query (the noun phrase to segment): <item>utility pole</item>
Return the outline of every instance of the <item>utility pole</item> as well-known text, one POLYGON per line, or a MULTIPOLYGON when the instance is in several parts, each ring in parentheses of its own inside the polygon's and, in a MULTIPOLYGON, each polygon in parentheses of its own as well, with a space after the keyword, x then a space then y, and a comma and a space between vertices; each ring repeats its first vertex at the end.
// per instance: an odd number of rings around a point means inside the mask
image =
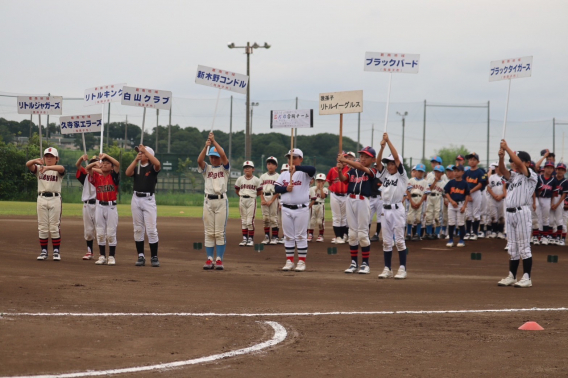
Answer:
POLYGON ((404 160, 404 150, 405 132, 405 118, 408 114, 407 110, 403 113, 397 112, 396 114, 402 117, 402 146, 401 153, 404 160))
POLYGON ((155 149, 155 153, 158 153, 158 149, 159 133, 159 109, 156 109, 157 112, 156 113, 157 118, 156 129, 156 134, 155 149))
POLYGON ((109 140, 110 122, 110 110, 111 104, 109 101, 108 105, 108 109, 107 124, 107 148, 109 145, 109 140))
POLYGON ((360 137, 360 114, 362 113, 358 113, 358 128, 357 147, 357 151, 359 151, 361 150, 360 137))
POLYGON ((169 113, 169 117, 168 134, 168 154, 170 153, 171 137, 171 126, 172 108, 172 104, 170 107, 169 113))
POLYGON ((128 140, 127 137, 128 120, 128 116, 126 115, 125 132, 124 143, 123 147, 125 151, 126 150, 127 140, 128 140))

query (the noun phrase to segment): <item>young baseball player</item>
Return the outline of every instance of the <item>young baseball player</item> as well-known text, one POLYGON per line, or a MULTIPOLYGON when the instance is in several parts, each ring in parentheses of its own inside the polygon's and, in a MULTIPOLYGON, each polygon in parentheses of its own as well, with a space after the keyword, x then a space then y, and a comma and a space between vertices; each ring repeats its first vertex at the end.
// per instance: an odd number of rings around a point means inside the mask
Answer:
POLYGON ((536 173, 529 168, 530 162, 530 155, 524 151, 514 152, 510 149, 505 140, 502 139, 499 152, 499 164, 498 168, 503 176, 509 183, 505 200, 507 223, 507 235, 510 243, 508 252, 510 256, 509 273, 507 277, 498 282, 498 286, 513 286, 523 288, 532 286, 531 274, 532 264, 532 256, 530 243, 531 217, 529 209, 538 180, 536 173), (510 162, 514 162, 517 172, 509 172, 504 165, 505 151, 510 157, 510 162), (520 259, 523 259, 523 269, 524 273, 522 279, 517 282, 516 277, 520 259))
POLYGON ((239 197, 239 205, 242 227, 242 233, 243 239, 239 245, 242 246, 254 246, 254 234, 255 226, 254 224, 257 206, 256 200, 258 195, 262 193, 262 180, 254 175, 254 163, 251 161, 245 161, 243 164, 244 175, 239 177, 235 183, 235 187, 236 193, 239 197))
POLYGON ((133 177, 134 184, 133 189, 134 193, 131 202, 131 207, 134 231, 134 237, 138 258, 134 266, 145 266, 144 241, 144 233, 147 233, 151 255, 151 267, 159 267, 158 252, 157 209, 155 197, 155 189, 157 182, 157 177, 161 169, 161 163, 154 155, 153 148, 146 146, 140 145, 136 148, 138 153, 133 161, 128 167, 125 172, 126 176, 133 177), (138 162, 140 162, 140 171, 138 172, 138 162))
POLYGON ((407 216, 407 238, 413 241, 419 241, 421 228, 423 203, 426 201, 427 197, 425 192, 428 188, 428 182, 423 178, 425 173, 425 168, 424 164, 417 164, 415 172, 415 176, 408 181, 408 185, 407 196, 411 202, 407 216))
POLYGON ((566 223, 564 221, 564 202, 568 193, 568 181, 565 177, 566 169, 566 165, 562 163, 558 163, 556 167, 556 183, 555 192, 552 200, 551 209, 551 218, 555 228, 553 243, 560 246, 565 246, 564 240, 566 223))
POLYGON ((449 239, 446 245, 448 247, 453 247, 454 243, 453 239, 455 234, 455 230, 456 224, 459 228, 459 241, 457 244, 458 247, 464 247, 465 245, 464 238, 466 234, 465 226, 465 214, 468 203, 469 189, 469 185, 463 180, 464 168, 461 164, 454 167, 454 179, 449 181, 445 186, 444 189, 445 196, 449 203, 448 210, 448 231, 449 239))
POLYGON ((86 170, 82 165, 83 161, 88 162, 88 164, 98 161, 98 159, 95 155, 90 161, 86 154, 78 159, 76 163, 77 172, 76 173, 76 177, 83 187, 82 194, 83 209, 82 211, 84 227, 84 235, 87 245, 87 251, 82 260, 91 260, 93 256, 93 242, 96 237, 96 223, 95 219, 96 209, 96 188, 89 182, 88 178, 89 176, 86 170))
POLYGON ((427 239, 432 240, 436 240, 441 228, 440 221, 440 215, 442 203, 443 203, 442 198, 444 195, 444 188, 447 182, 443 177, 445 170, 442 165, 437 165, 434 169, 434 176, 428 183, 430 192, 428 196, 429 197, 427 202, 425 222, 426 226, 427 239))
POLYGON ((57 149, 49 146, 44 152, 44 157, 28 161, 26 165, 30 172, 34 173, 38 180, 38 196, 37 203, 38 225, 39 237, 41 252, 37 260, 48 260, 48 240, 51 235, 53 251, 53 261, 61 261, 60 250, 61 239, 60 232, 60 227, 62 206, 61 193, 61 183, 65 173, 65 169, 62 165, 58 165, 59 158, 57 149))
POLYGON ((466 214, 466 231, 465 240, 477 240, 481 216, 482 204, 482 192, 483 182, 487 180, 486 172, 481 168, 478 167, 479 161, 479 156, 474 152, 466 156, 470 169, 466 171, 463 176, 464 180, 468 183, 470 195, 469 193, 471 203, 467 207, 468 212, 466 214))
POLYGON ((488 238, 495 238, 504 239, 504 203, 503 201, 506 196, 506 191, 505 182, 502 175, 500 173, 496 168, 498 164, 491 166, 495 168, 488 180, 487 190, 488 198, 488 211, 490 226, 488 238))
MULTIPOLYGON (((442 219, 442 234, 445 235, 445 239, 449 239, 448 226, 448 210, 449 202, 445 195, 445 191, 442 196, 443 200, 442 219)), ((454 171, 455 165, 448 165, 446 169, 447 182, 454 179, 454 171)))
MULTIPOLYGON (((376 231, 369 240, 373 242, 379 241, 379 234, 381 230, 381 219, 383 215, 383 204, 381 194, 381 187, 382 183, 377 176, 373 181, 370 200, 370 223, 372 222, 375 215, 376 215, 376 231)), ((369 232, 371 232, 371 224, 369 224, 369 232)))
MULTIPOLYGON (((280 200, 279 203, 278 214, 279 230, 283 229, 282 228, 282 205, 280 200)), ((281 168, 280 175, 284 172, 289 170, 289 164, 282 164, 281 168)), ((285 242, 283 234, 282 237, 278 240, 278 244, 284 244, 285 242)), ((280 198, 280 194, 276 194, 279 196, 279 200, 280 198)))
POLYGON ((464 156, 460 154, 460 155, 457 156, 455 160, 455 166, 460 166, 458 165, 464 166, 464 170, 465 168, 465 160, 464 156))
POLYGON ((382 220, 383 247, 385 267, 382 273, 378 275, 379 279, 393 278, 392 264, 393 236, 398 251, 400 264, 399 270, 394 277, 396 279, 403 279, 407 278, 407 249, 404 237, 404 229, 406 217, 404 205, 402 201, 408 186, 408 178, 402 162, 402 158, 399 154, 390 140, 387 133, 384 133, 376 163, 380 179, 382 183, 382 194, 384 214, 382 220), (388 145, 392 154, 383 159, 383 153, 386 145, 388 145))
MULTIPOLYGON (((552 230, 550 226, 550 219, 551 203, 552 197, 557 185, 556 177, 553 175, 554 169, 554 163, 550 161, 546 161, 544 168, 544 173, 538 176, 538 183, 535 192, 538 202, 537 212, 539 231, 539 242, 543 245, 548 245, 552 239, 552 230)), ((544 160, 547 155, 546 155, 537 162, 537 167, 544 160)))
POLYGON ((328 189, 324 185, 326 181, 326 175, 320 173, 315 176, 316 185, 310 188, 310 207, 311 213, 310 226, 308 232, 308 242, 312 241, 316 227, 318 228, 319 232, 316 242, 324 242, 325 216, 325 200, 329 194, 328 189))
MULTIPOLYGON (((329 185, 330 197, 330 205, 332 213, 333 228, 335 236, 330 242, 343 245, 346 241, 346 236, 348 233, 346 210, 347 192, 347 184, 339 180, 339 175, 338 168, 337 166, 330 169, 326 178, 329 185)), ((348 159, 354 160, 355 156, 354 152, 349 152, 343 155, 348 159)), ((349 168, 348 166, 343 166, 343 174, 346 175, 349 168)))
POLYGON ((278 226, 279 210, 279 194, 276 194, 274 190, 274 185, 280 174, 276 172, 278 165, 278 160, 273 156, 267 157, 266 164, 267 172, 261 175, 260 178, 263 191, 261 194, 261 207, 263 219, 265 237, 261 244, 270 244, 274 245, 278 243, 279 225, 278 226))
POLYGON ((287 172, 282 172, 275 184, 275 192, 281 194, 282 214, 282 225, 285 241, 286 263, 282 270, 287 271, 294 269, 294 255, 296 247, 298 251, 298 262, 294 271, 301 272, 306 270, 306 259, 308 246, 307 239, 307 231, 310 219, 309 206, 309 185, 311 180, 314 176, 316 171, 315 167, 309 166, 302 166, 303 158, 303 152, 299 149, 295 148, 286 155, 287 159, 292 155, 292 163, 287 172))
POLYGON ((226 227, 228 216, 228 211, 227 186, 230 174, 230 163, 224 151, 216 141, 212 132, 210 132, 204 148, 201 152, 197 160, 198 166, 198 172, 202 173, 205 180, 203 214, 203 219, 205 231, 205 246, 207 256, 207 260, 202 269, 206 270, 214 269, 219 270, 224 270, 223 260, 226 246, 226 227), (209 150, 209 156, 210 164, 205 163, 205 156, 209 150), (217 256, 214 261, 215 251, 217 256))
POLYGON ((351 258, 351 263, 344 273, 354 273, 358 268, 358 252, 359 246, 361 246, 362 256, 362 262, 358 272, 360 274, 370 274, 370 269, 369 264, 370 246, 369 231, 368 227, 370 222, 370 198, 372 191, 373 181, 376 176, 377 171, 373 167, 376 157, 376 151, 371 147, 365 147, 363 150, 359 151, 360 157, 358 162, 347 159, 340 154, 338 158, 339 177, 340 181, 348 183, 348 196, 346 205, 349 230, 349 242, 351 258), (346 176, 342 173, 343 164, 351 167, 346 176))
MULTIPOLYGON (((434 182, 435 173, 435 169, 438 165, 439 166, 443 168, 443 160, 440 156, 435 156, 430 160, 432 171, 430 171, 426 176, 426 180, 430 183, 434 182)), ((448 181, 448 179, 445 173, 443 174, 442 173, 441 181, 448 181)), ((445 168, 444 171, 445 172, 445 168)))
POLYGON ((115 256, 117 241, 116 234, 118 222, 118 214, 116 206, 117 196, 119 184, 119 171, 120 165, 118 161, 105 153, 99 154, 100 166, 100 173, 98 172, 99 162, 90 163, 85 169, 89 175, 89 181, 96 189, 96 227, 97 241, 99 248, 99 258, 94 264, 101 265, 107 264, 112 266, 116 264, 115 256), (107 262, 106 253, 106 244, 109 243, 109 256, 107 262))

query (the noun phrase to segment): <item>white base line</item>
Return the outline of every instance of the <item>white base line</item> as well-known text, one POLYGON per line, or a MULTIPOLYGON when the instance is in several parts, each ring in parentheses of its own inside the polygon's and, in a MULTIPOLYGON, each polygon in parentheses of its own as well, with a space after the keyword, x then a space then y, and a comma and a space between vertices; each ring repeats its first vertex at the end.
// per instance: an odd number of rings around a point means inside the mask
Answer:
MULTIPOLYGON (((267 321, 265 323, 271 326, 274 330, 274 336, 270 340, 245 348, 219 354, 183 361, 147 366, 98 371, 90 371, 74 373, 49 375, 40 375, 26 376, 24 377, 45 378, 52 378, 56 377, 67 378, 77 377, 98 376, 110 375, 126 373, 133 373, 145 371, 175 368, 188 365, 193 365, 246 354, 258 351, 277 345, 286 339, 287 335, 287 330, 277 322, 267 321)), ((25 376, 17 376, 21 378, 25 376)))

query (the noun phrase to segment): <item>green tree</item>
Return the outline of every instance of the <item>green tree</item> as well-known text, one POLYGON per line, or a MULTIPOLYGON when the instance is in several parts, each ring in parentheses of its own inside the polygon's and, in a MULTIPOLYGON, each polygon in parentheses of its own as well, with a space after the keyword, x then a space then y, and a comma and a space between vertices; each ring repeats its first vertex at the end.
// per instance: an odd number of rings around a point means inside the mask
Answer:
MULTIPOLYGON (((451 145, 448 147, 444 147, 436 151, 436 156, 440 156, 442 158, 444 167, 445 167, 451 164, 455 164, 455 158, 460 154, 465 157, 469 152, 464 145, 458 146, 451 145)), ((425 163, 428 171, 432 170, 430 165, 429 160, 425 163)), ((466 163, 467 166, 467 160, 466 163)))

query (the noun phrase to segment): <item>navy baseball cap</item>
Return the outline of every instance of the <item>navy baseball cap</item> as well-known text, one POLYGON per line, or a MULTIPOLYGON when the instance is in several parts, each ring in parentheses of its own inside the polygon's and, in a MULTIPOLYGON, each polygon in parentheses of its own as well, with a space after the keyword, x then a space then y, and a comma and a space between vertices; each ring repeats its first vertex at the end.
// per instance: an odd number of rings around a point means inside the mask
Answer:
POLYGON ((371 157, 375 158, 376 156, 376 152, 372 147, 368 146, 363 149, 363 150, 357 152, 360 154, 365 154, 371 157))
POLYGON ((562 169, 566 171, 566 165, 562 163, 559 163, 556 167, 556 169, 562 169))
POLYGON ((455 160, 463 160, 461 161, 465 160, 464 156, 460 154, 460 155, 457 156, 455 160))
POLYGON ((453 170, 456 171, 462 171, 462 172, 464 171, 464 167, 462 165, 458 165, 456 166, 455 166, 453 170))
POLYGON ((547 161, 544 166, 546 169, 546 167, 550 167, 555 168, 555 166, 553 162, 549 161, 547 161))
POLYGON ((479 161, 479 155, 477 153, 473 152, 470 154, 465 156, 466 159, 469 159, 474 158, 479 161))
MULTIPOLYGON (((516 151, 515 153, 519 158, 522 162, 531 162, 532 164, 530 154, 524 151, 516 151)), ((509 162, 512 162, 512 159, 509 159, 509 162)))

